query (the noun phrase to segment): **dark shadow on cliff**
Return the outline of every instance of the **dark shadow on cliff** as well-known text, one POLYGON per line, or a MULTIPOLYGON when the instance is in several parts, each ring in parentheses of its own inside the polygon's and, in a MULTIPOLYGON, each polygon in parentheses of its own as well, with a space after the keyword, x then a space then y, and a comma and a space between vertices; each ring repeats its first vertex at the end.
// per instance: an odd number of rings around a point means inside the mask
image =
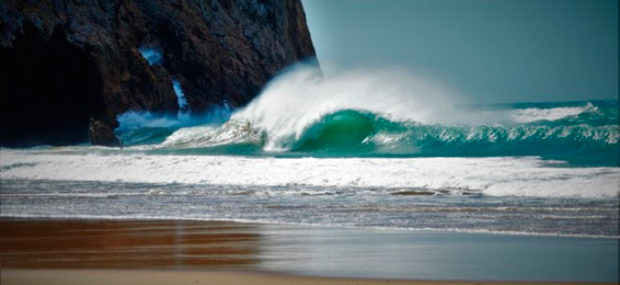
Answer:
POLYGON ((183 108, 191 115, 200 114, 214 107, 227 105, 233 108, 244 106, 260 93, 265 84, 284 68, 306 58, 315 56, 302 5, 300 0, 265 0, 257 1, 235 0, 177 0, 173 1, 97 0, 38 1, 1 0, 0 8, 0 146, 66 145, 86 142, 89 118, 93 118, 113 129, 120 125, 116 117, 129 111, 178 114, 180 96, 188 103, 183 108), (145 46, 161 52, 161 63, 151 64, 139 50, 145 46))
POLYGON ((31 23, 26 22, 22 34, 13 43, 13 48, 0 48, 0 93, 2 94, 0 104, 0 144, 4 146, 29 146, 45 144, 62 145, 86 142, 89 118, 103 114, 104 106, 100 96, 102 85, 93 57, 67 41, 61 28, 57 26, 48 41, 31 23))

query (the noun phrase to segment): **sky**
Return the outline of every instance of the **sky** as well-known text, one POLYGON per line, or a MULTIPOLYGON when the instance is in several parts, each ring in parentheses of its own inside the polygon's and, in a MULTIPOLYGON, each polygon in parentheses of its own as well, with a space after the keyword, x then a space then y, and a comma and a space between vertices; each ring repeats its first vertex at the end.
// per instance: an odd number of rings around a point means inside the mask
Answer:
POLYGON ((445 85, 480 103, 590 100, 601 99, 618 99, 618 0, 302 0, 317 56, 325 74, 351 69, 404 68, 445 85))

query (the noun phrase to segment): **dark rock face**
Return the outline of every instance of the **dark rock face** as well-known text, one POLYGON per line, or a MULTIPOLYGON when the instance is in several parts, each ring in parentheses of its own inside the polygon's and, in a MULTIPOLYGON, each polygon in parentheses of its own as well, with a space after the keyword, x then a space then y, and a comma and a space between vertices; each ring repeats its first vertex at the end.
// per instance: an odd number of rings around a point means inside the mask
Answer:
POLYGON ((0 145, 68 144, 85 141, 90 117, 96 118, 112 128, 117 126, 116 115, 129 110, 145 110, 176 113, 178 109, 177 98, 172 86, 172 80, 178 81, 187 100, 189 110, 194 113, 202 112, 212 106, 226 103, 234 107, 248 103, 276 73, 295 62, 315 56, 303 9, 299 0, 100 0, 2 0, 0 7, 0 145), (140 53, 140 47, 162 51, 160 64, 150 64, 140 53))
POLYGON ((119 139, 115 136, 112 129, 102 122, 91 118, 90 123, 88 130, 88 138, 89 142, 93 145, 98 145, 114 147, 120 147, 121 143, 119 139))

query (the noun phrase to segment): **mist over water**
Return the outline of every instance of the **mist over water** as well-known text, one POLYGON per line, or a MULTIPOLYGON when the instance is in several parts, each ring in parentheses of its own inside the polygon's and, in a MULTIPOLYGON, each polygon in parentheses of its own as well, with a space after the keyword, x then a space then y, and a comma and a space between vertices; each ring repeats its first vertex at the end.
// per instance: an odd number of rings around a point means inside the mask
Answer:
MULTIPOLYGON (((233 125, 250 124, 253 130, 266 134, 267 141, 264 149, 268 151, 286 150, 289 144, 300 137, 305 130, 325 116, 344 110, 349 110, 377 114, 389 120, 419 122, 444 122, 452 120, 446 114, 456 114, 457 98, 449 90, 445 90, 430 80, 418 77, 406 70, 355 70, 323 78, 322 72, 314 65, 303 63, 289 68, 269 83, 257 98, 247 106, 239 110, 233 110, 227 106, 213 108, 200 115, 185 116, 168 114, 159 114, 131 111, 118 116, 119 126, 116 130, 117 134, 127 137, 127 132, 141 128, 180 128, 200 125, 211 126, 221 124, 229 119, 240 122, 233 125)), ((185 109, 186 100, 179 95, 179 107, 185 109)), ((181 86, 175 81, 175 93, 182 94, 181 86)), ((200 132, 205 129, 195 129, 200 132)))
POLYGON ((1 215, 18 217, 143 218, 225 220, 334 226, 448 230, 452 231, 618 238, 618 182, 620 178, 618 101, 536 102, 518 102, 511 104, 479 105, 437 82, 404 70, 376 69, 356 70, 324 76, 315 67, 302 64, 285 71, 269 83, 257 98, 243 108, 233 109, 226 105, 215 107, 201 114, 191 113, 181 106, 179 113, 171 114, 132 111, 118 116, 119 126, 115 131, 125 144, 123 149, 87 146, 2 151, 0 174, 3 180, 1 215))
POLYGON ((324 116, 345 110, 351 110, 379 115, 388 120, 427 123, 445 122, 457 103, 453 94, 428 80, 419 78, 404 70, 351 71, 326 77, 321 77, 316 68, 305 66, 299 66, 282 75, 271 82, 257 99, 244 109, 234 114, 232 119, 245 120, 258 129, 267 133, 269 137, 266 146, 266 150, 276 150, 286 146, 287 141, 299 139, 309 126, 320 121, 324 116))
POLYGON ((301 64, 289 69, 270 82, 256 99, 244 108, 232 110, 226 106, 214 108, 202 115, 182 116, 156 116, 152 114, 132 112, 119 116, 120 127, 116 130, 127 146, 139 144, 159 152, 246 155, 377 157, 492 156, 539 156, 546 159, 557 159, 580 165, 619 165, 618 142, 619 138, 617 101, 537 103, 523 103, 492 105, 477 105, 435 81, 398 69, 355 70, 324 76, 315 65, 301 64))

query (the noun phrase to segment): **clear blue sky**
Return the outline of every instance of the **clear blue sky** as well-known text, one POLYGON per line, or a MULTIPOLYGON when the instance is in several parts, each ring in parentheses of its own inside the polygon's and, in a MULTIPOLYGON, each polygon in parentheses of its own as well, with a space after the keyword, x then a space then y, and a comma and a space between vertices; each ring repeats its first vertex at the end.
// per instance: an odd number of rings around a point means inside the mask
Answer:
POLYGON ((557 101, 618 98, 618 0, 302 0, 314 45, 326 75, 339 69, 385 67, 406 68, 438 80, 477 102, 557 101))

